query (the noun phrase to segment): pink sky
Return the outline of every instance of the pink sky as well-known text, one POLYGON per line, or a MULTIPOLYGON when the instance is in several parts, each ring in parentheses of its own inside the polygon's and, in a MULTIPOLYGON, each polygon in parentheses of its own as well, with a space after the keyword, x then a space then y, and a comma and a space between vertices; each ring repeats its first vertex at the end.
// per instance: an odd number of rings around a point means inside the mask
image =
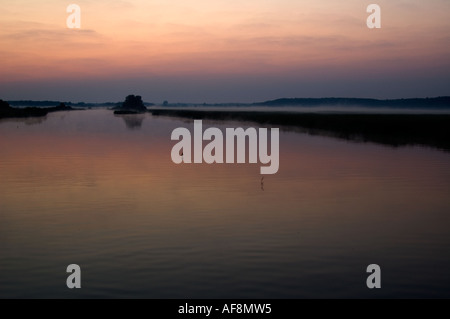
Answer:
POLYGON ((194 1, 178 0, 111 0, 66 2, 58 0, 37 1, 18 0, 0 4, 0 99, 50 99, 98 101, 119 100, 134 89, 148 101, 171 100, 204 102, 253 101, 286 96, 292 97, 327 96, 362 96, 382 98, 439 95, 450 95, 447 84, 450 77, 450 22, 448 18, 450 2, 443 0, 377 1, 382 10, 382 29, 368 29, 366 7, 373 2, 356 0, 307 0, 303 1, 285 0, 274 1, 264 0, 198 0, 194 1), (68 29, 66 8, 71 2, 81 6, 81 29, 68 29))

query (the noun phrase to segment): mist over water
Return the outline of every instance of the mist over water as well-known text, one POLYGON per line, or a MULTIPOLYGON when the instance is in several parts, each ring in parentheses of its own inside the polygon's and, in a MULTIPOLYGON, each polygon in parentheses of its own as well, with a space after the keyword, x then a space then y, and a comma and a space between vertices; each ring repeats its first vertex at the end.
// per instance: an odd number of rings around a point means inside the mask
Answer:
MULTIPOLYGON (((193 128, 193 120, 149 115, 119 117, 104 109, 51 113, 40 121, 0 120, 0 298, 30 297, 35 298, 59 297, 228 298, 378 297, 450 297, 450 280, 447 273, 450 266, 450 197, 450 154, 425 147, 388 147, 372 143, 359 143, 323 136, 313 136, 292 131, 280 131, 280 168, 277 174, 264 177, 263 186, 258 164, 173 164, 170 155, 174 143, 169 136, 176 127, 193 128), (382 288, 372 292, 366 286, 366 267, 373 263, 380 264, 382 272, 382 288), (80 265, 82 273, 82 289, 70 290, 66 288, 66 266, 74 263, 80 265)), ((246 127, 249 123, 202 120, 204 127, 246 127)))
POLYGON ((148 108, 150 109, 154 108, 171 110, 172 109, 198 110, 207 111, 244 111, 267 112, 278 112, 301 113, 314 113, 337 114, 450 114, 450 109, 446 108, 410 108, 388 107, 347 106, 268 106, 203 106, 188 106, 162 107, 158 106, 148 108))

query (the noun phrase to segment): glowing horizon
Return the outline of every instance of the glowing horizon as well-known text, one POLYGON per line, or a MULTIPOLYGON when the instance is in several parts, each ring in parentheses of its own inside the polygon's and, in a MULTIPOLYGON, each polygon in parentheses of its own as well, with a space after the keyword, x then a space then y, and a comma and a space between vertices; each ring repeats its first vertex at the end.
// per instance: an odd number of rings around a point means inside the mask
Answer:
POLYGON ((131 0, 71 1, 65 2, 49 0, 38 3, 28 0, 3 3, 0 15, 1 62, 0 99, 21 99, 66 96, 66 99, 99 101, 116 100, 135 90, 147 100, 173 99, 183 101, 253 101, 279 97, 339 96, 400 97, 413 93, 420 95, 450 95, 444 80, 450 80, 450 39, 449 2, 440 0, 421 1, 376 1, 382 7, 382 29, 370 30, 366 25, 368 1, 347 0, 337 3, 331 0, 318 1, 266 0, 231 1, 131 0), (81 6, 81 29, 68 29, 66 8, 71 2, 81 6))

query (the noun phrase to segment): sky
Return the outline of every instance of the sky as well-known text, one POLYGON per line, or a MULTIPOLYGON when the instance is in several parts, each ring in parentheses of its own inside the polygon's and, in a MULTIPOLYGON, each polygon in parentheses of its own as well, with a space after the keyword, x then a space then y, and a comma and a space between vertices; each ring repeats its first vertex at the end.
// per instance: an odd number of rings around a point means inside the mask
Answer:
POLYGON ((446 0, 221 0, 41 0, 0 0, 0 100, 49 100, 98 102, 121 101, 129 94, 140 94, 146 102, 160 103, 164 101, 197 103, 256 102, 285 97, 351 97, 388 98, 428 97, 450 95, 450 1, 446 0), (366 10, 370 3, 377 3, 381 9, 381 29, 369 29, 365 23, 369 15, 366 10), (81 29, 68 29, 66 22, 69 15, 65 10, 73 2, 81 7, 81 29))

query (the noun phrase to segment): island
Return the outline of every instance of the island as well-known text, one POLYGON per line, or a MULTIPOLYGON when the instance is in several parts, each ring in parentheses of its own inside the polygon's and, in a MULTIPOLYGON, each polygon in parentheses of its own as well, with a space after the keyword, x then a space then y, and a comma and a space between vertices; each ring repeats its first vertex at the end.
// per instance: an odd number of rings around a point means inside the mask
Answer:
POLYGON ((114 114, 120 115, 123 114, 136 114, 143 113, 147 112, 147 108, 145 106, 142 100, 142 97, 138 95, 128 95, 122 105, 118 106, 114 108, 114 114))

